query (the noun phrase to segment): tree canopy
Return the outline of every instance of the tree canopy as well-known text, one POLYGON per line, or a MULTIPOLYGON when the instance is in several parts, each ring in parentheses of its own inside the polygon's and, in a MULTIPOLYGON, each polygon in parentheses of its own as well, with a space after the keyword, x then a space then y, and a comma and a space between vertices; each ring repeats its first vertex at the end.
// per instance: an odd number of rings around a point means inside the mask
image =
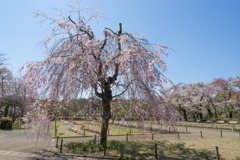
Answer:
MULTIPOLYGON (((177 114, 173 108, 166 104, 159 96, 159 90, 163 88, 163 82, 172 82, 165 77, 163 73, 166 69, 166 65, 161 56, 168 55, 168 46, 157 44, 152 44, 144 38, 142 34, 132 34, 124 31, 121 22, 119 25, 119 30, 115 31, 106 27, 103 31, 103 36, 98 36, 93 30, 90 25, 94 20, 100 20, 102 15, 99 9, 95 10, 87 19, 83 14, 86 9, 81 10, 78 3, 77 6, 71 6, 71 15, 65 16, 60 9, 58 12, 58 18, 51 18, 45 14, 39 11, 36 12, 36 17, 42 17, 44 21, 50 21, 51 26, 51 33, 43 40, 43 44, 46 49, 47 58, 40 62, 28 63, 26 71, 25 78, 29 88, 28 95, 35 96, 41 91, 39 99, 43 95, 51 99, 69 99, 78 97, 82 93, 92 93, 102 100, 102 120, 103 122, 101 136, 105 134, 108 127, 108 122, 111 117, 111 101, 120 97, 124 97, 131 100, 132 111, 143 117, 143 106, 151 106, 155 113, 159 118, 166 118, 166 114, 169 119, 175 119, 177 114)), ((105 141, 104 137, 101 137, 101 144, 105 141)))

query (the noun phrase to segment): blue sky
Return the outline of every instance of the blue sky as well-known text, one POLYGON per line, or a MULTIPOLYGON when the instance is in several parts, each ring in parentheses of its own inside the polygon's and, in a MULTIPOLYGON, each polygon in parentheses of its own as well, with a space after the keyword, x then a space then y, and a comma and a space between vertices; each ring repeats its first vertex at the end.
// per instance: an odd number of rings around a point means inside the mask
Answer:
MULTIPOLYGON (((99 35, 105 26, 117 30, 120 22, 123 24, 123 30, 132 33, 142 33, 150 42, 163 44, 175 50, 165 59, 168 66, 165 75, 175 83, 182 82, 198 82, 200 81, 207 82, 220 77, 224 78, 240 76, 240 2, 239 0, 82 0, 82 7, 102 8, 105 17, 98 25, 94 27, 99 35)), ((49 15, 56 15, 54 8, 58 8, 68 9, 67 5, 74 4, 74 0, 0 0, 0 52, 5 53, 8 58, 7 62, 7 66, 15 75, 19 75, 18 72, 22 65, 32 61, 38 61, 43 59, 42 50, 39 44, 42 39, 47 35, 48 24, 39 25, 40 19, 34 18, 34 11, 39 10, 49 15)))

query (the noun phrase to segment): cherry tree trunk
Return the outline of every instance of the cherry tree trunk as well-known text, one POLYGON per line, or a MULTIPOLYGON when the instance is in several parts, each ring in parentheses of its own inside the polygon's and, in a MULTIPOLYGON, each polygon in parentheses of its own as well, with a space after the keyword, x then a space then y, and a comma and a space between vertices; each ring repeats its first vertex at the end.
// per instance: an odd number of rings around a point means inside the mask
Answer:
POLYGON ((16 118, 16 112, 15 114, 16 107, 14 105, 13 110, 13 116, 12 114, 13 118, 12 120, 13 120, 14 123, 16 118))
POLYGON ((233 112, 231 111, 229 111, 229 118, 233 118, 233 112))
POLYGON ((201 113, 199 113, 199 117, 201 121, 203 118, 203 114, 201 113))
POLYGON ((101 136, 100 142, 102 145, 106 145, 107 143, 107 135, 109 120, 111 117, 111 110, 110 105, 111 99, 102 99, 102 105, 103 109, 102 118, 101 136))
POLYGON ((207 108, 208 116, 210 119, 212 117, 212 113, 210 108, 207 108))
POLYGON ((185 109, 180 107, 180 109, 182 112, 184 120, 187 121, 187 113, 185 109))
POLYGON ((216 107, 214 107, 214 117, 217 118, 218 118, 217 111, 216 107))

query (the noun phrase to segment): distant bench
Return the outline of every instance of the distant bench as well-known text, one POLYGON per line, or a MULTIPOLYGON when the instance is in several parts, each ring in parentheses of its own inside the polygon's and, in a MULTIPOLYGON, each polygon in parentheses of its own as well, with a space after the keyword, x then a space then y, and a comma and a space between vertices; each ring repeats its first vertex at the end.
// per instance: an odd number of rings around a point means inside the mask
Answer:
MULTIPOLYGON (((218 124, 223 124, 227 121, 221 120, 215 122, 218 124)), ((238 121, 228 121, 229 124, 238 124, 238 121)), ((211 123, 214 121, 208 120, 207 119, 206 123, 211 123)), ((196 123, 198 123, 203 122, 201 120, 197 120, 196 123)))
POLYGON ((225 123, 225 121, 218 121, 215 123, 221 124, 225 123))
POLYGON ((238 121, 230 121, 227 123, 232 124, 238 124, 238 121))
POLYGON ((207 120, 196 120, 196 124, 197 123, 205 122, 207 120))

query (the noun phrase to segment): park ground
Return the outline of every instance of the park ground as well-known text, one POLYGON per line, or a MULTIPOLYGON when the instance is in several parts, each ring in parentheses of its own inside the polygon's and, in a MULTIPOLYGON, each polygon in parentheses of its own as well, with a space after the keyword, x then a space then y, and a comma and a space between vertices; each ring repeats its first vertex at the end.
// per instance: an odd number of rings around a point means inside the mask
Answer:
MULTIPOLYGON (((219 148, 219 152, 222 158, 227 159, 240 159, 240 138, 238 132, 228 131, 222 131, 223 138, 220 137, 220 130, 216 129, 194 128, 188 127, 188 131, 192 134, 180 134, 180 139, 178 139, 177 134, 170 134, 154 135, 155 141, 149 141, 149 144, 158 143, 173 144, 172 147, 175 144, 184 144, 182 145, 175 145, 179 148, 184 146, 185 149, 181 151, 186 151, 185 148, 190 149, 195 152, 199 152, 206 150, 210 151, 212 153, 216 153, 216 146, 220 147, 219 148), (203 138, 200 137, 200 131, 202 131, 203 138)), ((88 160, 93 159, 100 159, 98 158, 84 157, 64 155, 57 155, 50 151, 58 152, 54 146, 56 142, 55 138, 48 137, 49 144, 45 143, 40 143, 36 146, 33 135, 31 130, 10 130, 6 131, 4 130, 0 130, 0 160, 53 160, 84 159, 88 160)), ((178 152, 170 159, 197 159, 197 157, 185 157, 183 152, 178 152)), ((108 140, 114 139, 125 140, 125 136, 110 136, 108 140)), ((75 141, 79 141, 79 139, 71 138, 64 138, 64 141, 70 143, 75 141)), ((130 139, 133 137, 129 136, 129 142, 137 139, 130 139)), ((178 129, 182 130, 185 128, 180 128, 178 129)), ((171 150, 175 148, 173 147, 169 149, 171 150)), ((151 137, 149 133, 149 140, 151 137)), ((117 159, 116 157, 111 159, 117 159)))

